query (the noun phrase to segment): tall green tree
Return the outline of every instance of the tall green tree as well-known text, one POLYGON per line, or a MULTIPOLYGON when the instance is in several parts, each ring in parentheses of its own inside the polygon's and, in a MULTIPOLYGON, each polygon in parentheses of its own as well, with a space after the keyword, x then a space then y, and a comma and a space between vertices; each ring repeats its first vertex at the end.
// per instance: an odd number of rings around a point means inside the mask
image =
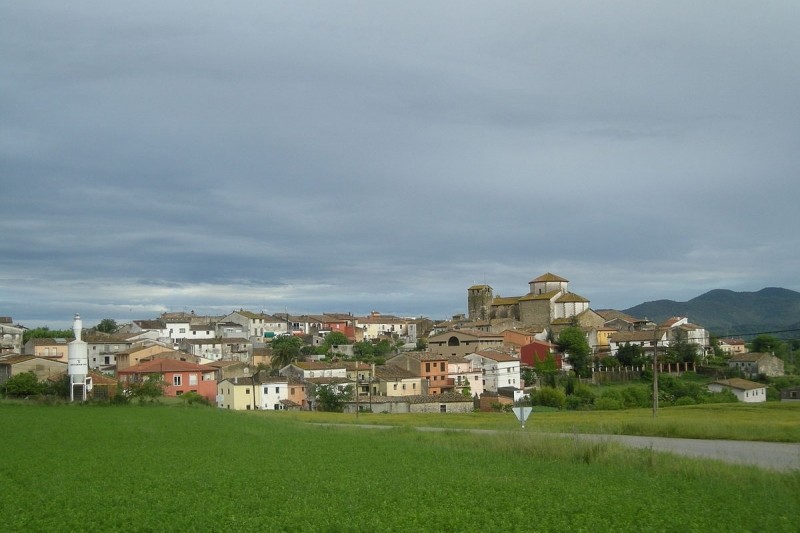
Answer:
POLYGON ((632 345, 626 342, 624 345, 619 347, 616 357, 620 364, 624 366, 635 366, 644 364, 645 360, 643 349, 640 345, 632 345))
POLYGON ((785 360, 789 352, 789 345, 783 341, 771 335, 763 334, 754 338, 751 344, 750 351, 757 353, 771 353, 785 360))
POLYGON ((560 333, 556 342, 560 350, 568 355, 568 359, 576 375, 580 377, 587 377, 589 374, 589 359, 592 352, 585 334, 578 326, 571 326, 566 328, 560 333))
POLYGON ((282 368, 292 363, 293 361, 301 358, 301 353, 302 341, 299 337, 293 336, 280 336, 274 338, 271 343, 272 354, 271 355, 271 366, 276 369, 282 368))
POLYGON ((674 340, 670 344, 666 352, 667 360, 671 362, 683 363, 684 362, 697 362, 699 355, 699 348, 697 344, 688 342, 685 332, 680 329, 676 329, 674 340))
POLYGON ((118 326, 115 320, 110 318, 103 318, 100 322, 95 328, 96 331, 104 333, 113 334, 118 330, 118 326))
POLYGON ((324 346, 326 352, 330 350, 332 346, 343 345, 347 345, 351 343, 344 333, 337 331, 332 331, 325 336, 324 341, 324 346))
POLYGON ((354 354, 358 359, 362 361, 366 361, 371 360, 374 355, 374 347, 372 343, 368 341, 361 341, 354 344, 353 349, 354 354))

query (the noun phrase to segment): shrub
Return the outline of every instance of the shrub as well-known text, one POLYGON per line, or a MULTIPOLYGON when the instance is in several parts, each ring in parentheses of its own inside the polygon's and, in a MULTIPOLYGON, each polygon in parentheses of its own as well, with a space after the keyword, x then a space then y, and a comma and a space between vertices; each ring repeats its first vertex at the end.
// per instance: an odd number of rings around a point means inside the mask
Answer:
POLYGON ((41 394, 45 388, 44 384, 39 382, 34 372, 30 371, 17 374, 7 379, 4 385, 4 389, 7 395, 11 397, 23 397, 41 394))
POLYGON ((179 397, 185 404, 190 405, 194 404, 209 405, 209 400, 205 397, 195 392, 189 392, 184 393, 179 397))
POLYGON ((620 400, 609 396, 603 396, 596 399, 594 403, 594 407, 598 410, 620 410, 624 408, 620 400))
POLYGON ((542 387, 532 395, 532 401, 533 405, 537 405, 553 407, 561 409, 565 406, 566 396, 564 392, 560 389, 549 387, 542 387))
POLYGON ((652 392, 646 387, 634 386, 624 388, 621 392, 623 405, 627 408, 642 407, 649 407, 652 403, 652 392))
POLYGON ((678 398, 674 403, 674 405, 678 406, 693 405, 698 404, 696 400, 690 396, 685 396, 678 398))

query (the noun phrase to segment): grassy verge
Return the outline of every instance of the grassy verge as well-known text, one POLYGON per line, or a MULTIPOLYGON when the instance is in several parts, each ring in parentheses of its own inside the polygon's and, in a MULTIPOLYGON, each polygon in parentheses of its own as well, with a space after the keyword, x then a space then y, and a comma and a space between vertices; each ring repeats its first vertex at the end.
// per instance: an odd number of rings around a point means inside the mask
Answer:
POLYGON ((585 443, 570 439, 527 435, 474 435, 461 432, 423 433, 401 427, 383 432, 312 426, 284 417, 269 417, 204 408, 36 406, 0 406, 0 444, 5 453, 0 468, 0 501, 5 531, 95 530, 102 531, 474 531, 478 530, 601 531, 795 531, 800 516, 797 495, 800 490, 800 474, 770 473, 756 469, 624 449, 609 443, 585 443))
MULTIPOLYGON (((534 413, 527 421, 525 430, 529 432, 622 434, 646 436, 784 442, 800 442, 800 404, 771 402, 762 404, 710 404, 662 408, 653 419, 652 409, 635 409, 616 411, 541 411, 534 407, 534 413)), ((351 414, 287 412, 283 413, 259 413, 260 416, 279 416, 300 421, 394 425, 399 426, 428 426, 448 428, 479 428, 505 430, 517 430, 521 427, 512 413, 424 414, 385 414, 371 413, 351 414)))

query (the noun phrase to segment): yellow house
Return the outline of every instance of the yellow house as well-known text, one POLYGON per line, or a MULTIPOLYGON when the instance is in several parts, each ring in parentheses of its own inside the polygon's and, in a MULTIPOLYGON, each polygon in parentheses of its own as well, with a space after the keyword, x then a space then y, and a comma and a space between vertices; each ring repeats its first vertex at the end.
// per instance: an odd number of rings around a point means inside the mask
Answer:
POLYGON ((256 391, 254 387, 252 377, 235 377, 222 380, 217 385, 217 407, 222 408, 236 410, 253 410, 257 407, 256 391))
POLYGON ((371 394, 377 396, 397 397, 423 394, 422 381, 422 377, 416 375, 410 371, 394 365, 389 364, 376 366, 374 380, 371 384, 372 388, 371 394))
POLYGON ((37 338, 29 340, 25 345, 24 350, 25 354, 59 361, 66 363, 68 359, 68 343, 75 339, 57 338, 37 338))

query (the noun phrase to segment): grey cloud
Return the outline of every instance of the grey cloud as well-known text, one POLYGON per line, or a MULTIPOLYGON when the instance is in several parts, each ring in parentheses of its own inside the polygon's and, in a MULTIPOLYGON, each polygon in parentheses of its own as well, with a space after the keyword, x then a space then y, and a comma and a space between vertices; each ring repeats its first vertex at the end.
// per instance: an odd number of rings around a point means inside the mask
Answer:
POLYGON ((793 203, 798 196, 798 71, 793 67, 800 45, 792 24, 798 9, 790 2, 733 9, 696 3, 587 5, 556 2, 493 5, 461 2, 292 4, 254 2, 227 6, 206 2, 147 2, 124 6, 101 3, 28 2, 7 7, 0 31, 3 100, 0 104, 0 157, 5 204, 0 216, 6 235, 0 245, 0 302, 5 314, 38 320, 83 306, 127 316, 167 308, 288 307, 298 311, 391 309, 402 313, 445 315, 464 309, 464 288, 483 278, 505 294, 522 293, 531 277, 551 270, 573 281, 573 289, 601 307, 624 307, 655 298, 693 295, 718 286, 756 290, 765 284, 799 288, 793 203), (46 289, 58 290, 62 301, 54 302, 46 289))

